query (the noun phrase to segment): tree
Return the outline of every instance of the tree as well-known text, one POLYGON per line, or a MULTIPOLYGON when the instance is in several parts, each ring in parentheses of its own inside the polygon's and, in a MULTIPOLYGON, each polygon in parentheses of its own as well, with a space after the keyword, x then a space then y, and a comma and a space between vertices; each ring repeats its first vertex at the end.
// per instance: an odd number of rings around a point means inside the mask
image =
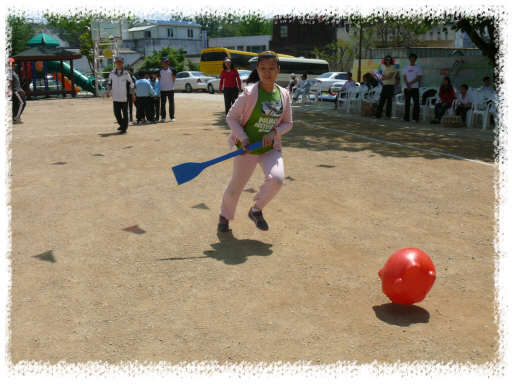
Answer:
MULTIPOLYGON (((479 14, 478 16, 468 16, 463 13, 456 13, 452 14, 445 12, 444 16, 441 20, 446 24, 452 24, 451 30, 462 31, 466 33, 477 48, 479 48, 488 59, 493 68, 494 80, 495 85, 500 86, 500 69, 498 63, 498 56, 500 45, 500 41, 497 30, 499 22, 499 18, 494 15, 479 14)), ((439 24, 439 19, 428 19, 424 22, 429 26, 435 23, 439 24)))
POLYGON ((397 20, 378 18, 371 26, 373 30, 373 37, 380 42, 379 48, 395 48, 407 46, 419 46, 423 45, 418 37, 418 36, 426 33, 430 29, 420 22, 422 20, 397 20))
POLYGON ((8 36, 8 48, 10 56, 14 56, 18 54, 27 50, 27 44, 30 39, 35 36, 36 32, 32 24, 27 21, 25 17, 25 12, 21 15, 9 14, 7 20, 8 29, 10 30, 10 36, 8 36))
POLYGON ((342 41, 337 41, 329 44, 321 52, 316 46, 313 52, 319 59, 327 61, 331 70, 334 71, 346 72, 351 70, 352 63, 354 58, 356 54, 351 43, 342 41))
POLYGON ((251 13, 241 17, 238 23, 238 29, 237 36, 244 36, 267 35, 272 35, 273 20, 265 18, 261 14, 257 13, 251 13))
POLYGON ((188 64, 187 64, 189 72, 190 71, 200 71, 200 64, 192 62, 189 58, 188 60, 188 64))
POLYGON ((169 60, 169 66, 175 68, 177 72, 185 71, 185 59, 186 55, 183 47, 181 47, 177 50, 171 47, 163 47, 161 51, 153 50, 153 54, 150 56, 146 56, 142 64, 138 69, 148 69, 161 68, 162 66, 161 59, 166 56, 169 60))
POLYGON ((56 12, 50 12, 48 9, 44 14, 44 18, 48 21, 48 25, 50 25, 65 31, 68 37, 72 41, 78 41, 78 45, 81 54, 87 57, 91 70, 93 70, 93 64, 94 58, 92 49, 94 45, 90 31, 92 19, 127 19, 129 24, 134 22, 139 19, 130 12, 126 13, 122 12, 112 12, 102 9, 98 11, 84 11, 77 9, 74 12, 66 16, 56 12))

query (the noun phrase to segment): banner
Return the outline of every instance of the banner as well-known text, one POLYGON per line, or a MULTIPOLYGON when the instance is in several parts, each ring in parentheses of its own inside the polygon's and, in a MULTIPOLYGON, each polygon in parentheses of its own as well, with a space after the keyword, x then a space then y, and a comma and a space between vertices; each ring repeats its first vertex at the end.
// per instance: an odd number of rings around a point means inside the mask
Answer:
POLYGON ((203 49, 204 49, 208 48, 207 43, 207 31, 205 30, 202 31, 202 35, 203 49))

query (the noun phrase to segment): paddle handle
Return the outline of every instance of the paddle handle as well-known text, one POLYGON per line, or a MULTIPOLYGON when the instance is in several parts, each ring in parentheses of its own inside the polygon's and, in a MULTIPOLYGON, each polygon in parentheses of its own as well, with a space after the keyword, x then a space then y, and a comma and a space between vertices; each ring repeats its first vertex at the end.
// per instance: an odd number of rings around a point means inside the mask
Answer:
MULTIPOLYGON (((205 162, 203 164, 208 167, 214 164, 218 163, 245 153, 245 152, 242 148, 237 150, 213 159, 205 162)), ((246 149, 253 150, 262 147, 262 142, 258 142, 250 145, 246 147, 246 149)))

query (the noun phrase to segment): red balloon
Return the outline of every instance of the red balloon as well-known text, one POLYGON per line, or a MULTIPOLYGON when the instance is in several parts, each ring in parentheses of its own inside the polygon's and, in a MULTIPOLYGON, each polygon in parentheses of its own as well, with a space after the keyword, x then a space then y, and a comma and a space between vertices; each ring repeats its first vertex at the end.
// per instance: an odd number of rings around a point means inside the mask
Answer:
POLYGON ((424 299, 434 284, 436 276, 436 271, 433 262, 427 254, 419 249, 413 248, 408 248, 397 251, 392 254, 378 274, 382 282, 382 289, 384 293, 392 302, 399 304, 409 305, 420 302, 424 299))

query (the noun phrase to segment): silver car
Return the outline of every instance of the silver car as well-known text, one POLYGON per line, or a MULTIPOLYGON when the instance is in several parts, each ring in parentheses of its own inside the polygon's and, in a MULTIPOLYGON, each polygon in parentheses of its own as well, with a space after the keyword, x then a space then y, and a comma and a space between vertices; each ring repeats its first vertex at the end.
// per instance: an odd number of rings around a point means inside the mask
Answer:
POLYGON ((317 91, 320 86, 322 87, 323 92, 333 93, 331 88, 334 83, 342 82, 340 83, 344 84, 347 79, 347 72, 327 72, 317 77, 312 79, 316 83, 309 89, 313 92, 317 91))
MULTIPOLYGON (((220 82, 220 78, 218 78, 208 81, 207 85, 207 89, 210 94, 214 94, 217 90, 218 92, 220 82)), ((252 71, 246 70, 238 70, 239 75, 242 82, 242 90, 244 89, 247 84, 247 79, 252 71)))
POLYGON ((184 91, 189 93, 193 91, 203 90, 207 91, 207 82, 216 78, 207 75, 202 72, 196 71, 185 71, 183 72, 179 72, 176 76, 176 80, 174 84, 174 89, 178 91, 184 91))

